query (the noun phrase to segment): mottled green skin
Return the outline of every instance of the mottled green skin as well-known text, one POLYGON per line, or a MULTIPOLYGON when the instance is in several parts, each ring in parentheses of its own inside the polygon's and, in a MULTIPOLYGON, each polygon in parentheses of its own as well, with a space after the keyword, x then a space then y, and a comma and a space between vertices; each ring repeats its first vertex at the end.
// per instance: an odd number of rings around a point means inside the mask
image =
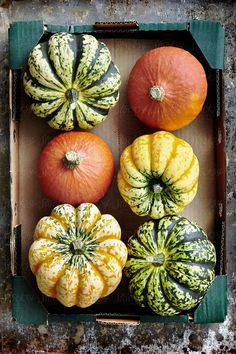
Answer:
POLYGON ((208 289, 214 278, 214 269, 216 261, 216 255, 214 246, 208 239, 203 230, 198 226, 185 218, 176 216, 167 216, 157 221, 152 220, 146 222, 138 228, 137 233, 128 239, 128 248, 129 258, 125 270, 126 276, 130 278, 129 288, 131 295, 139 305, 143 307, 148 306, 159 315, 174 315, 179 313, 184 310, 189 310, 198 304, 208 289), (150 257, 160 255, 164 255, 164 262, 161 264, 155 263, 150 257))
POLYGON ((38 44, 32 51, 28 60, 28 72, 25 73, 23 80, 25 92, 30 96, 33 102, 31 106, 34 113, 38 116, 47 119, 49 125, 53 128, 67 131, 71 130, 76 126, 86 129, 90 129, 105 120, 108 114, 109 109, 115 105, 119 98, 119 94, 118 90, 121 83, 120 74, 118 69, 111 60, 110 52, 104 43, 98 41, 95 37, 86 34, 80 35, 74 35, 66 33, 57 33, 50 37, 49 41, 38 44), (70 93, 73 91, 76 95, 70 93))

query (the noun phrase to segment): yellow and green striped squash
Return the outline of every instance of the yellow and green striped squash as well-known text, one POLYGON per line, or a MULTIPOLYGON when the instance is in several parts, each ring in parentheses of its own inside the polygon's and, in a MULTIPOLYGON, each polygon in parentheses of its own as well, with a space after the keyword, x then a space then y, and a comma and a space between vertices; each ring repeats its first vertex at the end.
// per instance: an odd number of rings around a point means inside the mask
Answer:
POLYGON ((52 35, 48 41, 40 43, 34 48, 30 54, 28 61, 28 71, 24 74, 23 83, 26 94, 30 96, 32 100, 31 107, 35 115, 46 119, 51 128, 68 131, 77 126, 86 129, 90 129, 105 120, 108 114, 109 109, 115 105, 119 98, 119 87, 121 83, 119 70, 111 60, 111 56, 109 50, 105 44, 99 41, 91 35, 86 34, 76 35, 62 32, 52 35))
POLYGON ((185 141, 168 132, 160 131, 150 135, 144 135, 136 138, 132 144, 125 148, 120 159, 120 169, 118 173, 118 188, 122 197, 129 205, 133 212, 141 216, 149 215, 152 219, 159 219, 166 215, 173 215, 182 211, 186 205, 192 201, 196 194, 198 185, 199 169, 198 159, 193 152, 192 147, 185 141))
POLYGON ((34 241, 31 246, 29 252, 29 261, 31 270, 35 274, 38 287, 43 294, 58 300, 65 306, 70 307, 75 305, 84 308, 94 304, 97 300, 110 294, 115 290, 120 282, 122 275, 122 269, 124 268, 127 258, 127 249, 125 245, 121 240, 121 230, 119 225, 115 218, 108 214, 101 214, 97 207, 93 204, 89 203, 83 203, 77 209, 68 204, 63 204, 55 207, 52 211, 51 216, 43 217, 37 224, 34 235, 34 241))
POLYGON ((135 235, 131 236, 127 243, 129 257, 125 269, 126 276, 130 278, 129 285, 130 294, 138 304, 143 307, 149 307, 158 314, 164 316, 171 316, 186 310, 190 310, 198 304, 206 293, 214 278, 214 269, 216 261, 216 257, 215 248, 201 228, 184 217, 174 216, 166 216, 161 219, 147 221, 139 227, 135 235))

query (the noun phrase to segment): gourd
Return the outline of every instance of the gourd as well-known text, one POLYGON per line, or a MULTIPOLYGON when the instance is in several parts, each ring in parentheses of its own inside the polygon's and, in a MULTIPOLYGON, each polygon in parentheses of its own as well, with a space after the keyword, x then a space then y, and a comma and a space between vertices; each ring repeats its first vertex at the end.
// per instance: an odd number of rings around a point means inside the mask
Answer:
POLYGON ((207 81, 205 72, 203 66, 194 56, 184 49, 170 46, 161 47, 153 49, 143 54, 138 60, 131 71, 128 82, 128 98, 130 106, 136 117, 145 124, 155 129, 171 131, 179 129, 191 123, 198 115, 201 111, 207 95, 207 81))
POLYGON ((42 191, 47 197, 57 202, 77 205, 83 202, 95 202, 99 200, 105 195, 109 188, 114 174, 114 163, 112 154, 107 144, 101 138, 94 134, 87 132, 66 132, 58 135, 48 142, 42 151, 39 157, 37 169, 38 180, 42 191))
POLYGON ((48 41, 40 43, 31 51, 28 61, 28 70, 24 75, 23 83, 26 94, 30 96, 32 100, 31 107, 35 115, 45 119, 52 128, 69 131, 78 126, 85 129, 90 129, 105 120, 108 114, 109 109, 117 103, 119 96, 119 87, 121 83, 119 70, 111 60, 111 56, 109 50, 105 44, 99 41, 90 34, 75 35, 63 32, 52 35, 48 41))
POLYGON ((158 219, 166 215, 172 215, 180 212, 192 201, 196 194, 198 185, 199 167, 198 160, 189 144, 185 141, 168 132, 160 131, 150 135, 144 135, 136 138, 132 144, 125 148, 120 158, 120 168, 117 179, 119 192, 123 198, 128 204, 134 213, 141 216, 149 215, 151 218, 158 219))
POLYGON ((29 261, 31 270, 35 274, 38 286, 41 292, 47 296, 55 298, 65 306, 70 307, 75 305, 84 308, 90 306, 100 299, 112 293, 117 287, 120 282, 122 275, 122 270, 126 262, 127 256, 127 250, 125 244, 120 240, 121 236, 120 226, 114 217, 108 214, 101 214, 97 207, 93 204, 89 203, 82 203, 79 207, 75 208, 71 205, 65 204, 57 206, 53 209, 51 215, 43 217, 37 224, 34 235, 34 241, 31 246, 29 252, 29 261))
POLYGON ((184 217, 174 216, 167 216, 159 220, 151 220, 146 222, 139 227, 135 235, 131 236, 127 243, 129 257, 125 269, 125 273, 129 279, 129 288, 131 295, 138 304, 143 307, 148 306, 159 315, 166 316, 171 316, 179 313, 184 310, 189 310, 196 306, 201 300, 214 279, 214 269, 216 261, 216 255, 214 247, 201 228, 184 217))

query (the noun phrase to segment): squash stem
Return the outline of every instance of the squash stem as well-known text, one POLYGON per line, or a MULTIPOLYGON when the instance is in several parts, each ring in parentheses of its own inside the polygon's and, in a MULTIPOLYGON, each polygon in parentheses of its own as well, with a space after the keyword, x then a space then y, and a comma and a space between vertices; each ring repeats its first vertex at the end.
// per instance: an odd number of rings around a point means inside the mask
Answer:
POLYGON ((70 104, 72 110, 74 110, 76 107, 76 102, 78 99, 78 91, 76 89, 72 88, 67 90, 65 96, 66 94, 66 97, 70 104))
POLYGON ((158 86, 154 86, 150 88, 149 93, 152 99, 162 102, 163 101, 165 96, 165 92, 163 88, 164 87, 158 86))
POLYGON ((78 255, 81 254, 82 250, 83 250, 84 242, 83 242, 79 239, 75 239, 71 244, 71 251, 74 255, 78 255))
POLYGON ((153 192, 156 193, 161 193, 163 189, 163 188, 160 184, 156 183, 158 184, 153 184, 152 189, 153 187, 153 192))
POLYGON ((146 259, 147 262, 153 263, 160 266, 164 263, 165 259, 165 257, 164 253, 160 253, 154 256, 147 256, 146 259))
POLYGON ((72 151, 67 152, 64 156, 63 161, 65 166, 71 169, 72 169, 76 168, 79 164, 80 163, 79 154, 75 151, 72 150, 72 151))

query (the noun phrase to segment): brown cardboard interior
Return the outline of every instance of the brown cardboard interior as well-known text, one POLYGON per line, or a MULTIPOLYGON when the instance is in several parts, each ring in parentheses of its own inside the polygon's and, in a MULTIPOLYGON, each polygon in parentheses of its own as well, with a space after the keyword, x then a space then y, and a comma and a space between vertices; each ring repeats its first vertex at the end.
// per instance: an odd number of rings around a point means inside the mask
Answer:
MULTIPOLYGON (((215 131, 214 119, 216 115, 215 108, 215 72, 211 70, 198 49, 188 37, 187 40, 173 38, 173 34, 162 38, 108 38, 102 39, 110 49, 113 60, 120 69, 122 80, 119 104, 109 112, 108 119, 91 131, 98 135, 106 141, 110 147, 115 160, 116 170, 112 185, 106 196, 96 204, 103 213, 110 213, 117 219, 121 226, 122 232, 122 239, 125 241, 145 219, 132 213, 119 194, 116 183, 116 176, 119 164, 119 157, 124 148, 140 135, 156 131, 145 126, 135 118, 129 107, 127 99, 127 81, 130 70, 138 58, 147 50, 163 45, 173 45, 185 48, 191 52, 201 61, 205 68, 208 81, 208 95, 203 110, 197 119, 187 127, 173 133, 191 144, 200 164, 200 173, 198 193, 192 203, 186 207, 182 214, 200 225, 206 232, 211 240, 215 242, 215 225, 217 210, 216 196, 215 131)), ((54 136, 61 133, 52 129, 41 119, 34 116, 30 110, 30 103, 22 89, 20 122, 18 129, 18 143, 19 165, 18 183, 16 196, 18 205, 17 223, 21 224, 22 254, 22 273, 36 289, 36 282, 30 271, 28 263, 28 251, 33 239, 33 233, 37 222, 43 215, 48 215, 55 204, 47 199, 41 192, 37 180, 36 171, 37 159, 44 145, 54 136)), ((100 301, 86 312, 111 311, 114 304, 119 304, 118 312, 122 312, 122 309, 130 311, 132 307, 140 313, 150 313, 135 306, 128 296, 127 283, 124 278, 117 290, 108 297, 100 301)), ((56 302, 40 295, 46 307, 52 311, 56 308, 62 312, 66 310, 56 302)))

